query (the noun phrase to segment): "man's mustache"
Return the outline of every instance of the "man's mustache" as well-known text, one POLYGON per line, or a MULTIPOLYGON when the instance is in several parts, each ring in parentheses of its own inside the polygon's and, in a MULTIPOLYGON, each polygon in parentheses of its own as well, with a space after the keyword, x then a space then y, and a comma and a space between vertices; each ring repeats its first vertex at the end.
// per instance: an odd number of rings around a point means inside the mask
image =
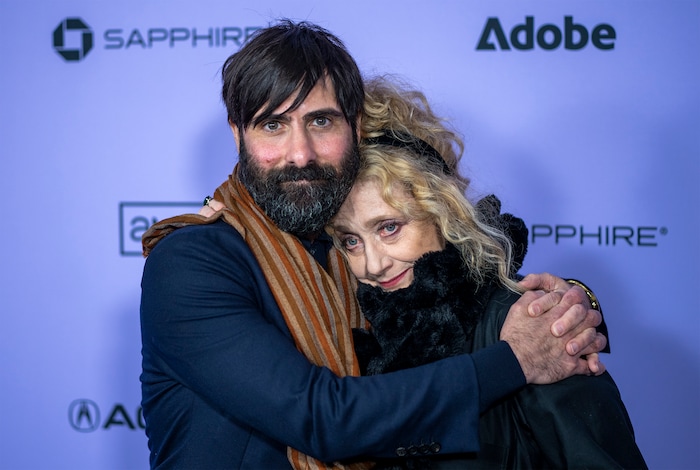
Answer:
POLYGON ((312 164, 302 168, 296 167, 292 167, 281 169, 272 170, 268 176, 269 178, 278 183, 302 181, 327 180, 331 180, 337 176, 335 169, 330 166, 321 166, 312 164))

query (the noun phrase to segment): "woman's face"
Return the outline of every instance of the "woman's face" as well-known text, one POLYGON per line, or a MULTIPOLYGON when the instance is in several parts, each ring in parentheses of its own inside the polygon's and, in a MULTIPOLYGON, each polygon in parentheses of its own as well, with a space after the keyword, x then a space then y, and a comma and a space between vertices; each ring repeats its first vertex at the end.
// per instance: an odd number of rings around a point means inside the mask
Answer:
MULTIPOLYGON (((389 205, 383 200, 379 183, 373 180, 367 180, 356 183, 331 224, 339 241, 346 253, 350 268, 360 282, 377 286, 389 291, 407 287, 414 280, 413 263, 427 252, 443 250, 444 246, 443 240, 434 224, 428 221, 418 221, 409 219, 400 212, 389 205)), ((399 193, 398 198, 408 199, 412 196, 399 193)))

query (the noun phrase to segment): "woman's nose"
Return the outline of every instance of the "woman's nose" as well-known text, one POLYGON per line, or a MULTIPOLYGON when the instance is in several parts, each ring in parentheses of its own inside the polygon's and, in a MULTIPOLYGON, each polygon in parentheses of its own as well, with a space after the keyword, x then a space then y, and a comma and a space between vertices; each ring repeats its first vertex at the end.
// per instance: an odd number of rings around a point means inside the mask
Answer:
POLYGON ((391 265, 391 259, 387 256, 385 251, 376 243, 366 243, 364 252, 366 265, 366 270, 369 277, 375 280, 381 277, 391 265))

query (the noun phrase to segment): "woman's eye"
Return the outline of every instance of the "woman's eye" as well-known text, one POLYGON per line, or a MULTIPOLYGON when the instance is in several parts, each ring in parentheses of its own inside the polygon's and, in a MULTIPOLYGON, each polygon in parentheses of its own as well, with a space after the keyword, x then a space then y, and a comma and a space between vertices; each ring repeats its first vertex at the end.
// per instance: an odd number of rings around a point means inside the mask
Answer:
POLYGON ((388 235, 390 235, 398 231, 399 226, 395 223, 389 223, 382 228, 382 231, 386 233, 388 235))
POLYGON ((343 242, 345 249, 351 250, 359 245, 359 241, 357 238, 351 237, 353 238, 346 238, 343 242))

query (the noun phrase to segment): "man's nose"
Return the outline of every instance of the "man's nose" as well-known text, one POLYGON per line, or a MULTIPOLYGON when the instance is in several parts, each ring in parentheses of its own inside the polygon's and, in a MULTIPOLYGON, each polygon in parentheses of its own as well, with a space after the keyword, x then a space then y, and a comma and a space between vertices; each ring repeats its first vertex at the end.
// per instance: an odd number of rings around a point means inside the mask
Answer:
POLYGON ((301 168, 307 166, 312 161, 316 160, 316 154, 314 148, 314 143, 309 133, 304 130, 296 130, 291 133, 289 144, 290 146, 287 153, 287 163, 301 168))

